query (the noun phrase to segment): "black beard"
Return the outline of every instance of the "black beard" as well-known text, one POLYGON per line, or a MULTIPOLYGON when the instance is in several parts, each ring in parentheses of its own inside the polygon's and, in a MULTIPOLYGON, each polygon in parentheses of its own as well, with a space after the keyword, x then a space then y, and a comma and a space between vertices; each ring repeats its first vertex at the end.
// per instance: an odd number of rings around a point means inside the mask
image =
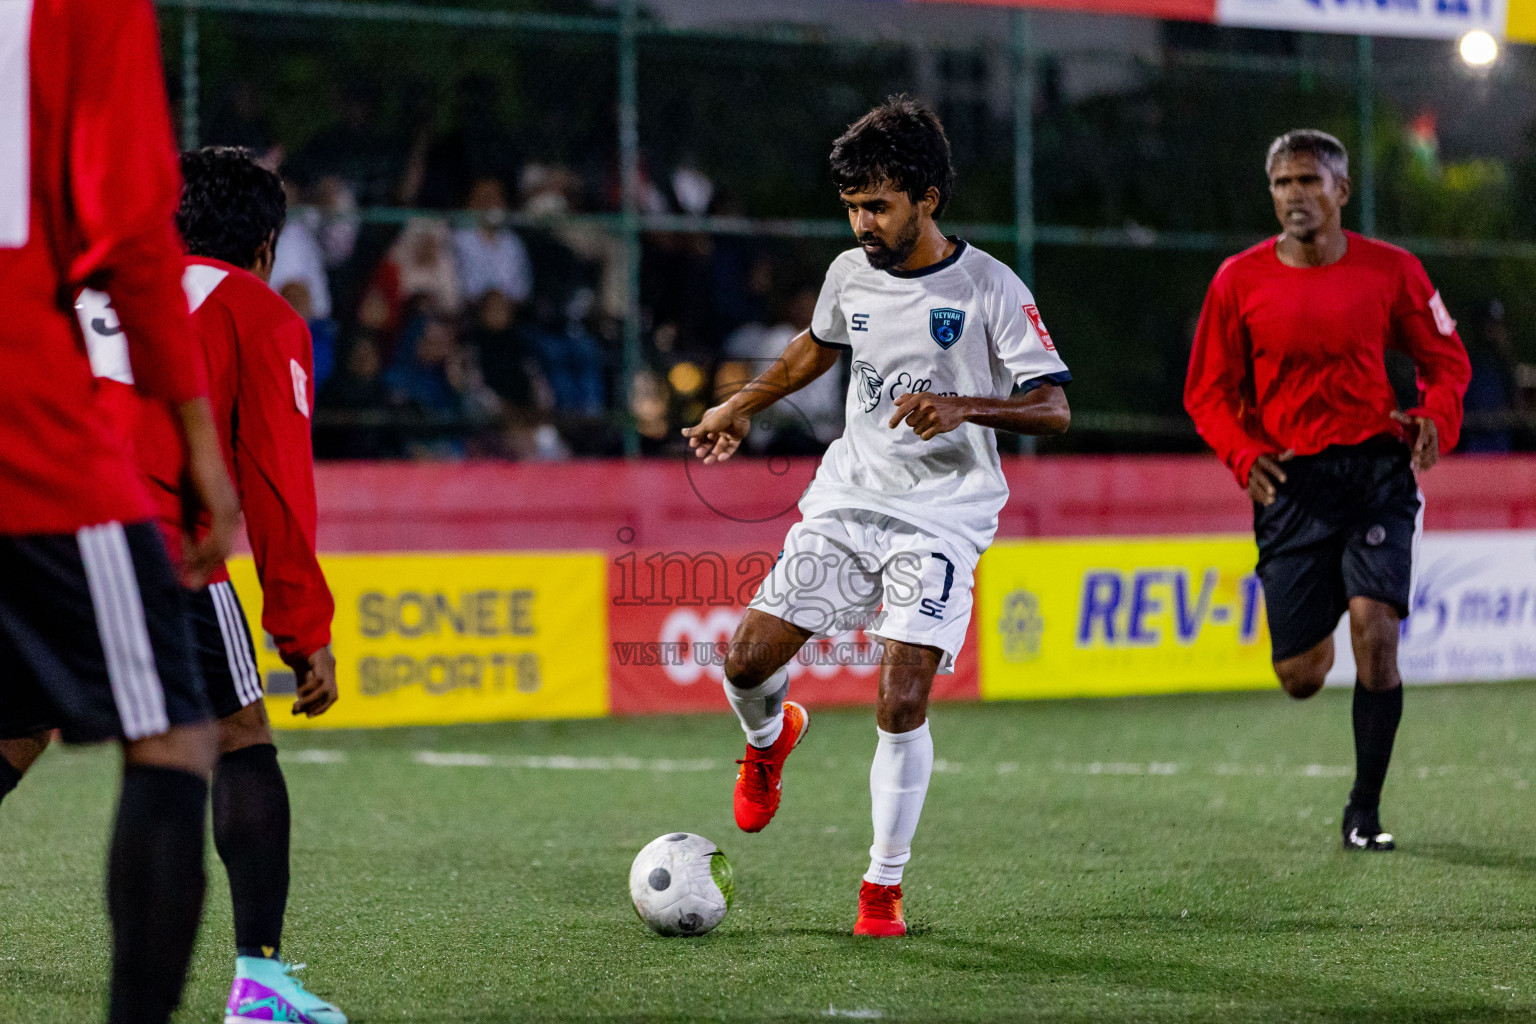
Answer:
POLYGON ((893 245, 886 245, 877 239, 872 239, 880 244, 873 250, 864 250, 870 267, 879 270, 890 270, 906 262, 915 250, 919 239, 918 217, 914 215, 898 234, 893 245))

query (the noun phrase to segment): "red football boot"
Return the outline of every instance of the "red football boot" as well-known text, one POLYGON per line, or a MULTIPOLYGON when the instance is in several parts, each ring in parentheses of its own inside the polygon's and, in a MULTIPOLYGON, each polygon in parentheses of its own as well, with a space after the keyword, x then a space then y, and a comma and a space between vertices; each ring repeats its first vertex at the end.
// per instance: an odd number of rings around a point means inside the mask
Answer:
POLYGON ((808 714, 801 704, 785 700, 783 729, 780 736, 769 748, 761 749, 748 745, 745 757, 737 762, 740 766, 734 792, 734 809, 736 822, 741 829, 748 832, 760 832, 772 819, 780 804, 782 767, 789 754, 804 737, 808 729, 808 714))
POLYGON ((882 886, 863 881, 860 888, 858 917, 854 929, 854 936, 895 937, 904 936, 907 931, 902 908, 902 892, 900 886, 882 886))

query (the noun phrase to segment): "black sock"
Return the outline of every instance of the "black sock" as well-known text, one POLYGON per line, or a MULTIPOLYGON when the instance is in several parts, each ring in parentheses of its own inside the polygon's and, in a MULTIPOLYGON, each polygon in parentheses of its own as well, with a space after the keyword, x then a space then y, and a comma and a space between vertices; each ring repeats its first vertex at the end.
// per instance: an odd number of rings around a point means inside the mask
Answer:
POLYGON ((1368 689, 1356 680, 1353 702, 1353 723, 1357 763, 1357 777, 1349 799, 1352 805, 1362 810, 1375 811, 1378 807, 1382 788, 1389 764, 1395 737, 1402 714, 1403 694, 1401 685, 1385 692, 1377 692, 1368 689))
POLYGON ((213 775, 213 829, 216 848, 225 865, 231 888, 237 956, 278 957, 289 883, 290 808, 287 789, 273 744, 258 744, 222 755, 213 775))
POLYGON ((4 757, 0 755, 0 801, 16 788, 24 774, 4 757))
POLYGON ((207 785, 200 777, 178 769, 130 764, 125 770, 108 867, 108 905, 113 929, 114 953, 109 1024, 164 1024, 180 1001, 203 904, 205 885, 203 862, 207 785))

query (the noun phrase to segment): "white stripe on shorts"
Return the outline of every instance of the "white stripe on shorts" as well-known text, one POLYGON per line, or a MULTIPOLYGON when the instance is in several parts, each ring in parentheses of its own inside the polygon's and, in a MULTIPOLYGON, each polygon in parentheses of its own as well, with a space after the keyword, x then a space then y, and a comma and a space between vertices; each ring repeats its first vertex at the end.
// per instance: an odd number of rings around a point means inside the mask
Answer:
POLYGON ((230 582, 222 581, 209 586, 209 590, 216 612, 231 676, 242 707, 249 706, 262 698, 262 692, 259 672, 253 659, 251 642, 237 596, 230 582))
POLYGON ((1422 540, 1425 511, 1425 499, 1421 489, 1416 489, 1419 505, 1415 520, 1415 526, 1411 549, 1410 588, 1408 610, 1410 614, 1414 611, 1417 594, 1418 579, 1420 567, 1420 545, 1422 540))
POLYGON ((137 578, 123 525, 117 521, 79 529, 77 537, 114 702, 127 740, 136 740, 166 732, 169 727, 164 694, 147 629, 145 614, 137 578))

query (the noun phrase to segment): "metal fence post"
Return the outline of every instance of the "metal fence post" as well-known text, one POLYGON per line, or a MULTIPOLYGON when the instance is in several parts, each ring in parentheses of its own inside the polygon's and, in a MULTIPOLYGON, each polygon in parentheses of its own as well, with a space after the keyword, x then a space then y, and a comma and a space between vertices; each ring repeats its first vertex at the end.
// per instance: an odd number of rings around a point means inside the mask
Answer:
POLYGON ((183 10, 181 59, 182 65, 182 123, 181 144, 184 151, 198 148, 200 133, 200 109, 199 28, 197 3, 191 2, 183 10))
POLYGON ((635 375, 641 363, 641 317, 640 272, 641 250, 640 225, 640 163, 638 117, 638 0, 621 0, 619 38, 619 139, 622 199, 622 229, 627 279, 620 373, 620 396, 624 421, 624 451, 629 457, 640 454, 639 436, 632 403, 635 375))
POLYGON ((1360 144, 1357 179, 1359 187, 1361 232, 1369 237, 1376 234, 1376 196, 1374 137, 1374 103, 1373 40, 1368 34, 1357 37, 1357 67, 1358 113, 1360 144))
MULTIPOLYGON (((1035 77, 1031 16, 1027 9, 1019 9, 1011 13, 1011 52, 1010 71, 1013 84, 1015 241, 1016 250, 1015 269, 1019 276, 1031 290, 1035 287, 1034 258, 1037 232, 1034 211, 1033 168, 1034 149, 1033 120, 1035 77)), ((1032 436, 1019 436, 1015 442, 1020 453, 1034 454, 1038 440, 1032 436)))
POLYGON ((1033 286, 1036 233, 1033 187, 1033 155, 1034 59, 1030 11, 1021 9, 1011 13, 1011 24, 1014 138, 1016 271, 1027 285, 1033 286))

